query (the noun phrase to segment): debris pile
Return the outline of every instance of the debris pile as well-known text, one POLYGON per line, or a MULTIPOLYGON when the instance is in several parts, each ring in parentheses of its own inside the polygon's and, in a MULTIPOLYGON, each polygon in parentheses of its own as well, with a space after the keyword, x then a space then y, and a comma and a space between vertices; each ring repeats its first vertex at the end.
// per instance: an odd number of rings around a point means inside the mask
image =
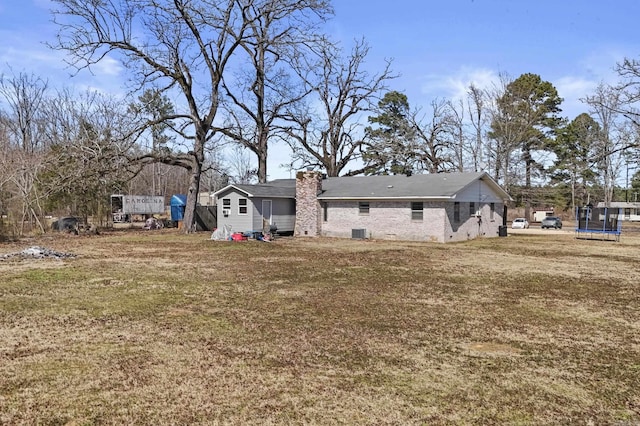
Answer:
POLYGON ((225 225, 221 228, 218 228, 214 230, 211 236, 211 240, 222 241, 227 241, 231 239, 231 234, 232 236, 231 229, 232 229, 231 225, 225 225))
POLYGON ((58 252, 53 250, 42 247, 36 246, 32 246, 21 251, 17 252, 0 255, 0 260, 5 260, 14 258, 27 259, 42 259, 47 258, 58 259, 73 258, 76 256, 71 253, 58 252))

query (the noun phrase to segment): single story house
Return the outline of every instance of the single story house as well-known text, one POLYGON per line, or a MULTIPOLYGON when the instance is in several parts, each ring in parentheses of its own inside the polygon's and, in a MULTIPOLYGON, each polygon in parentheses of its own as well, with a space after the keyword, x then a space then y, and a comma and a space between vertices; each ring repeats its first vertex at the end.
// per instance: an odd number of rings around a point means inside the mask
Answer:
POLYGON ((367 176, 324 178, 318 171, 297 172, 296 179, 285 179, 257 185, 230 185, 215 193, 218 207, 218 226, 231 225, 234 231, 243 232, 264 229, 264 224, 276 225, 278 232, 292 232, 297 236, 326 236, 330 237, 388 239, 443 242, 468 240, 482 236, 491 237, 498 236, 500 226, 504 225, 505 205, 511 198, 487 173, 450 173, 417 175, 367 176))
POLYGON ((602 208, 606 207, 613 208, 622 208, 622 214, 621 219, 625 221, 640 221, 640 202, 610 202, 608 206, 603 202, 599 202, 597 205, 598 208, 602 208))

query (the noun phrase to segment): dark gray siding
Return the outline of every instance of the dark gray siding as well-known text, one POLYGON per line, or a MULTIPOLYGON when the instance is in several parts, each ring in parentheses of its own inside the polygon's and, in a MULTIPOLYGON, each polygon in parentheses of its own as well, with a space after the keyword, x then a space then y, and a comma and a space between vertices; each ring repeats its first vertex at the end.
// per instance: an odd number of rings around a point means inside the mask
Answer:
POLYGON ((295 223, 295 202, 293 199, 273 198, 257 198, 253 199, 254 205, 254 213, 253 222, 255 230, 262 230, 262 212, 263 200, 270 200, 272 205, 272 215, 271 224, 276 225, 278 232, 293 232, 295 223))

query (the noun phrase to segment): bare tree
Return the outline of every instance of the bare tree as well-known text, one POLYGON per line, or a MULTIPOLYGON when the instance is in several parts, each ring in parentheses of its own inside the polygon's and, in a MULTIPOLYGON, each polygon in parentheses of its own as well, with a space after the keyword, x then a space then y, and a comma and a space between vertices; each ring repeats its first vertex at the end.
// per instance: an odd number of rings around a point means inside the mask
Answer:
POLYGON ((255 182, 257 174, 257 170, 252 166, 249 154, 244 147, 240 145, 237 145, 233 147, 228 159, 229 169, 229 179, 235 183, 242 184, 249 184, 255 182))
POLYGON ((590 112, 600 126, 601 131, 599 140, 595 144, 596 151, 594 160, 601 174, 604 194, 604 202, 608 205, 612 201, 615 182, 620 164, 620 154, 629 145, 623 136, 625 132, 618 132, 622 124, 618 120, 622 106, 622 92, 605 84, 600 84, 593 95, 586 97, 586 102, 590 107, 590 112))
POLYGON ((6 224, 4 218, 7 214, 9 209, 9 199, 10 197, 8 185, 11 179, 14 170, 11 163, 10 154, 11 146, 9 140, 6 124, 4 120, 0 120, 0 219, 0 240, 7 236, 6 224))
MULTIPOLYGON (((609 105, 608 107, 613 109, 614 112, 621 114, 631 121, 637 128, 640 128, 640 109, 638 108, 640 100, 640 60, 625 58, 622 63, 617 64, 616 69, 622 80, 618 85, 613 88, 617 94, 617 101, 615 105, 609 105)), ((606 107, 606 105, 601 106, 606 107)))
POLYGON ((46 101, 48 86, 48 82, 33 74, 20 73, 11 75, 0 75, 0 95, 8 106, 8 111, 3 112, 6 128, 11 139, 26 152, 32 152, 41 147, 43 134, 44 116, 43 108, 46 101))
POLYGON ((259 182, 264 183, 267 179, 267 160, 269 139, 274 130, 275 123, 284 116, 286 109, 300 100, 309 93, 309 89, 293 78, 293 70, 300 61, 300 56, 311 54, 307 49, 317 44, 320 38, 318 25, 333 12, 327 0, 260 0, 247 8, 245 13, 249 16, 248 37, 240 43, 247 63, 251 65, 251 69, 247 71, 244 67, 236 72, 235 79, 225 78, 223 82, 226 96, 230 102, 225 104, 229 120, 221 131, 231 139, 247 148, 256 155, 258 162, 257 176, 259 182))
POLYGON ((48 87, 47 82, 32 74, 20 73, 0 76, 0 97, 6 106, 5 110, 0 111, 0 122, 2 126, 3 162, 2 167, 4 171, 2 179, 3 194, 9 207, 8 211, 14 224, 14 232, 22 236, 26 224, 37 226, 44 233, 44 228, 41 219, 44 215, 37 185, 37 176, 44 164, 44 150, 46 146, 44 126, 47 113, 47 99, 48 87))
POLYGON ((486 167, 484 153, 486 148, 484 142, 483 135, 486 131, 488 122, 487 113, 487 107, 486 92, 482 90, 473 84, 468 87, 467 96, 467 108, 470 118, 470 122, 474 132, 473 138, 474 142, 470 145, 471 159, 474 171, 479 171, 486 167))
POLYGON ((416 130, 416 155, 421 169, 430 173, 438 173, 452 170, 454 164, 453 155, 454 157, 453 140, 456 136, 453 131, 455 118, 451 109, 451 103, 445 100, 437 99, 431 102, 429 114, 423 113, 419 111, 415 112, 412 119, 416 130))
MULTIPOLYGON (((145 164, 142 168, 132 179, 121 186, 120 190, 130 194, 148 194, 153 186, 155 180, 155 188, 158 195, 167 196, 174 194, 186 194, 189 187, 190 176, 188 170, 182 167, 159 163, 155 163, 149 164, 145 164)), ((201 183, 201 188, 206 185, 206 169, 203 169, 204 182, 201 183)))
POLYGON ((449 126, 451 130, 452 153, 451 157, 453 169, 459 172, 464 172, 467 158, 470 147, 468 142, 469 140, 466 129, 465 105, 463 99, 459 99, 458 102, 450 101, 448 102, 449 106, 448 108, 450 112, 449 126))
POLYGON ((217 131, 213 124, 218 112, 221 84, 224 72, 238 46, 246 36, 248 11, 254 2, 250 0, 180 0, 168 1, 146 0, 122 0, 100 1, 54 0, 59 7, 54 13, 55 21, 59 26, 58 42, 54 47, 69 52, 71 64, 80 69, 90 67, 112 54, 129 69, 135 90, 152 84, 165 90, 175 90, 182 98, 178 111, 144 124, 152 125, 162 121, 179 123, 172 127, 179 137, 190 143, 188 151, 178 155, 158 157, 152 153, 141 158, 180 166, 189 170, 191 175, 184 218, 186 233, 193 229, 197 198, 205 155, 205 147, 217 131))
MULTIPOLYGON (((316 75, 304 78, 306 87, 314 94, 307 99, 306 105, 290 109, 287 118, 292 125, 284 129, 287 139, 293 151, 293 160, 305 167, 317 167, 325 170, 328 176, 335 177, 340 175, 350 163, 361 158, 365 143, 358 132, 362 129, 359 114, 371 110, 380 92, 386 90, 386 83, 395 76, 391 73, 389 61, 379 74, 371 75, 364 70, 364 63, 370 48, 363 39, 356 42, 348 58, 343 58, 338 47, 328 42, 323 44, 320 54, 320 62, 316 67, 316 75)), ((366 171, 366 166, 345 173, 348 175, 357 175, 366 171)), ((313 63, 308 65, 307 69, 314 69, 313 63)))
POLYGON ((126 138, 131 132, 126 106, 120 100, 89 91, 77 95, 69 90, 63 90, 51 102, 52 107, 49 117, 47 131, 50 149, 46 153, 43 166, 37 175, 37 183, 42 197, 46 198, 49 209, 86 216, 92 215, 98 218, 106 217, 109 195, 121 188, 138 172, 139 168, 129 162, 126 156, 134 141, 126 138))

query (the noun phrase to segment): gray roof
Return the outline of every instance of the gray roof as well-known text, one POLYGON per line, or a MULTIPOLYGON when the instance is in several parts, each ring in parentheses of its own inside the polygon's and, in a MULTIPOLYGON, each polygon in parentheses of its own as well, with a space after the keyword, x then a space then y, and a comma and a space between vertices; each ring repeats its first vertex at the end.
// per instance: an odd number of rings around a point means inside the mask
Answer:
MULTIPOLYGON (((618 208, 640 208, 640 202, 610 202, 609 207, 618 208)), ((603 202, 598 202, 597 205, 598 208, 607 207, 607 204, 603 202)))
POLYGON ((279 179, 263 184, 232 184, 214 193, 214 195, 224 192, 231 188, 234 188, 246 194, 248 198, 259 197, 284 198, 295 198, 295 183, 296 183, 295 179, 279 179))
POLYGON ((503 199, 510 199, 509 195, 491 178, 484 172, 476 173, 447 173, 414 175, 410 176, 400 175, 368 176, 329 178, 322 182, 322 193, 318 198, 323 199, 401 199, 405 198, 424 199, 451 199, 463 189, 480 179, 484 181, 496 191, 503 199))
MULTIPOLYGON (((484 180, 502 199, 509 200, 510 196, 487 174, 483 172, 476 173, 453 173, 427 174, 407 176, 402 175, 338 177, 322 179, 322 191, 317 198, 326 199, 453 199, 457 193, 478 180, 484 180)), ((232 184, 214 193, 215 196, 232 188, 244 193, 249 197, 295 198, 295 179, 279 179, 263 184, 246 185, 242 184, 232 184)))

